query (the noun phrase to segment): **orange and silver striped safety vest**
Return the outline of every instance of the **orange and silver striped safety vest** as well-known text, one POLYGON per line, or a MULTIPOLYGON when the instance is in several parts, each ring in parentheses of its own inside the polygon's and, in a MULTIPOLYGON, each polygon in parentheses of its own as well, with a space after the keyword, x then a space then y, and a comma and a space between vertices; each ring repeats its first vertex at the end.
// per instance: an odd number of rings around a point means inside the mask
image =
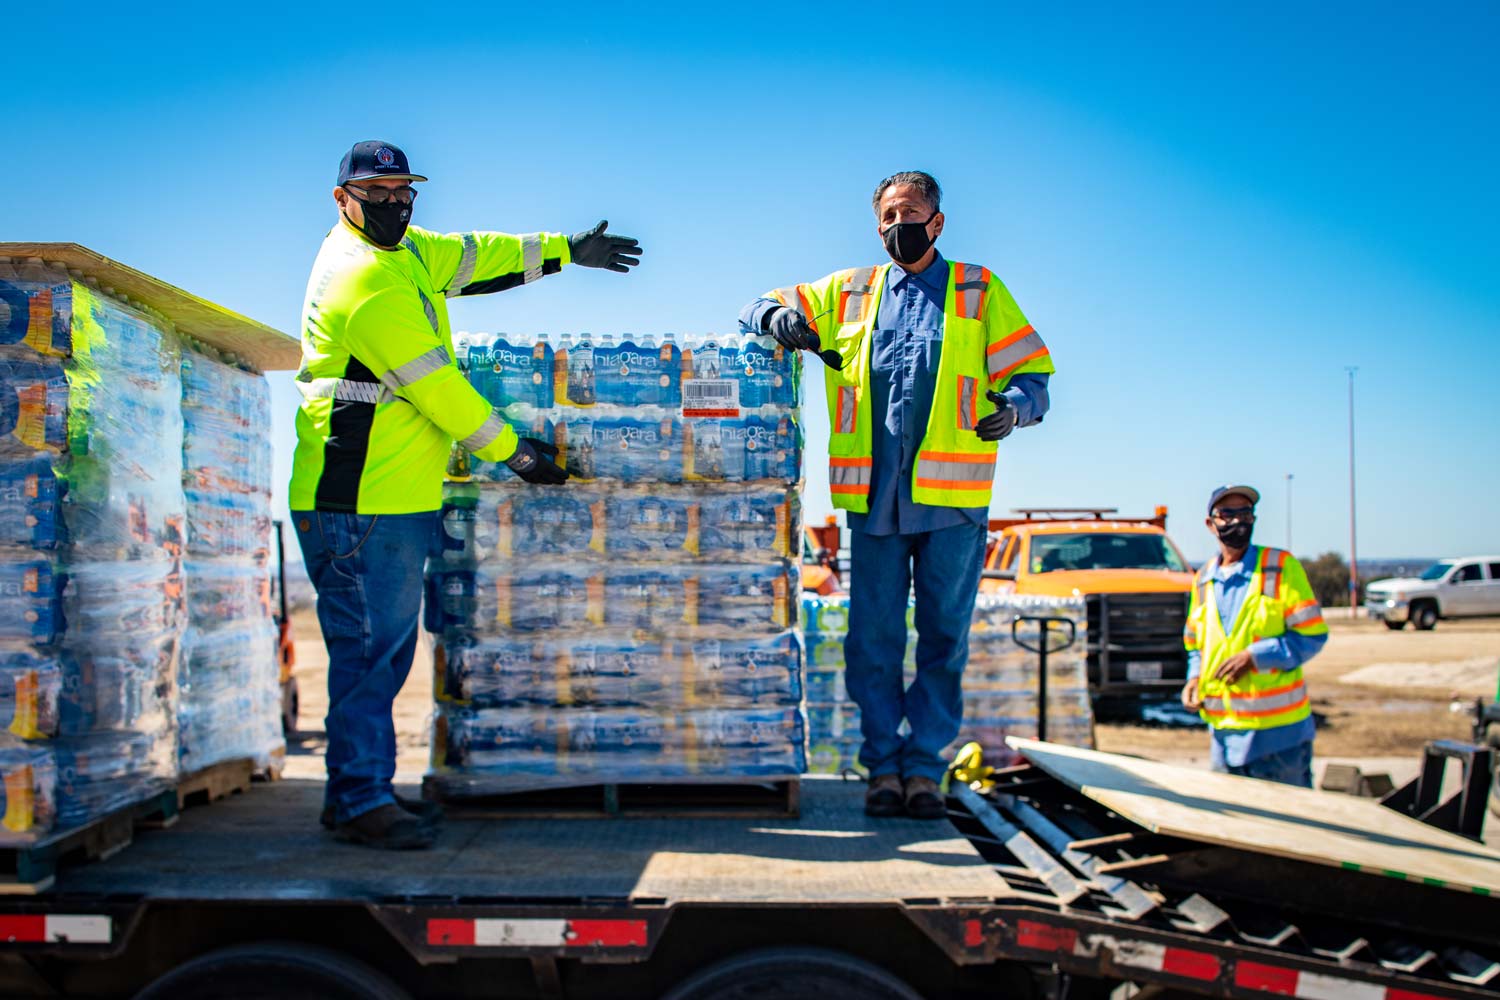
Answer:
POLYGON ((1259 546, 1249 590, 1227 636, 1216 601, 1212 579, 1219 557, 1209 561, 1197 574, 1184 634, 1184 647, 1201 652, 1199 686, 1203 701, 1199 716, 1217 729, 1268 729, 1300 722, 1310 716, 1310 702, 1301 666, 1290 670, 1248 671, 1231 685, 1210 677, 1216 667, 1262 638, 1279 636, 1290 630, 1309 636, 1326 634, 1328 629, 1304 571, 1296 557, 1280 549, 1259 546))
MULTIPOLYGON (((992 493, 997 443, 981 441, 973 432, 979 420, 995 408, 984 396, 987 389, 1002 390, 1016 374, 1055 372, 1049 350, 1021 312, 1006 288, 989 270, 978 265, 951 262, 944 309, 945 327, 932 408, 913 470, 912 497, 917 504, 968 508, 989 506, 992 493)), ((830 424, 829 480, 834 507, 868 513, 872 474, 873 436, 871 401, 870 341, 890 264, 838 271, 820 280, 775 290, 768 296, 801 313, 819 336, 824 348, 835 348, 845 361, 843 371, 824 368, 830 424)))

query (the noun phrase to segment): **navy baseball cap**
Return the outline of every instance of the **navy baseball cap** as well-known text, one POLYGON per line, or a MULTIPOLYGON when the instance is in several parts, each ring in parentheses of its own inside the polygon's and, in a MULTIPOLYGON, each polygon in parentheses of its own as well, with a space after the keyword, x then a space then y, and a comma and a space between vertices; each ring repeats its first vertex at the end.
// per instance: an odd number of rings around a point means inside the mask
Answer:
POLYGON ((428 177, 411 173, 406 155, 399 147, 387 142, 376 140, 367 140, 355 144, 341 161, 338 175, 337 186, 344 186, 347 182, 389 177, 414 181, 426 181, 428 177))
POLYGON ((1259 492, 1252 487, 1245 485, 1224 485, 1214 490, 1208 502, 1208 513, 1212 514, 1214 508, 1224 496, 1237 494, 1246 496, 1250 501, 1252 506, 1258 503, 1260 498, 1259 492))

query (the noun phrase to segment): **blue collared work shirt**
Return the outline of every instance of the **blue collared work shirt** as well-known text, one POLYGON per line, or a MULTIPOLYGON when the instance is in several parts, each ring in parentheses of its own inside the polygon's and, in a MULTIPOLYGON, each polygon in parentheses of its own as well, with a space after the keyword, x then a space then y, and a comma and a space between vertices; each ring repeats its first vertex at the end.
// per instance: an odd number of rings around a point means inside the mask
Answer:
MULTIPOLYGON (((960 508, 915 504, 911 495, 913 468, 932 408, 945 324, 943 310, 950 265, 939 253, 929 267, 914 275, 895 264, 888 269, 871 340, 871 413, 882 416, 873 436, 872 479, 868 514, 846 512, 850 529, 873 535, 914 534, 965 524, 986 524, 988 508, 960 508)), ((1048 374, 1027 373, 1013 376, 1004 392, 1017 410, 1017 427, 1038 423, 1049 409, 1048 374)), ((759 330, 765 313, 781 304, 761 297, 742 310, 741 319, 750 329, 759 330)))
MULTIPOLYGON (((1212 754, 1214 763, 1239 767, 1248 762, 1314 740, 1316 722, 1310 717, 1299 722, 1263 730, 1223 730, 1210 727, 1213 738, 1212 754)), ((1258 640, 1249 647, 1257 672, 1289 671, 1303 664, 1319 652, 1327 641, 1327 635, 1307 636, 1289 630, 1281 635, 1258 640)), ((1213 576, 1214 595, 1224 633, 1229 634, 1244 602, 1259 554, 1259 546, 1250 545, 1238 564, 1216 566, 1213 576)), ((1189 653, 1189 680, 1201 674, 1201 652, 1194 650, 1189 653)))

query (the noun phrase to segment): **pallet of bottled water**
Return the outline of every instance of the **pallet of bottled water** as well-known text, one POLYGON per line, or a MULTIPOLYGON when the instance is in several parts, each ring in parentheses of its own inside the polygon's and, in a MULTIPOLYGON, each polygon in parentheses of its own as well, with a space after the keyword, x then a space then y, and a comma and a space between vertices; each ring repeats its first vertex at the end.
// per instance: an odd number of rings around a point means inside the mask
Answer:
POLYGON ((171 790, 176 776, 176 666, 182 625, 184 517, 180 353, 169 321, 41 261, 0 261, 0 693, 0 776, 5 801, 0 844, 24 846, 171 790))
POLYGON ((278 770, 284 758, 276 627, 272 617, 270 581, 271 503, 270 392, 265 377, 234 364, 207 345, 185 341, 182 354, 183 484, 186 504, 185 619, 178 674, 179 771, 186 776, 229 762, 248 760, 257 772, 278 770))
MULTIPOLYGON (((801 434, 797 419, 799 360, 767 338, 743 336, 675 338, 671 333, 661 336, 581 337, 531 338, 500 334, 460 334, 455 341, 456 361, 471 382, 519 434, 554 443, 575 480, 632 483, 799 481, 801 473, 801 434)), ((514 476, 504 464, 467 459, 456 475, 481 481, 512 481, 514 476)))
POLYGON ((801 455, 796 359, 763 338, 464 335, 455 339, 459 363, 468 378, 520 434, 553 442, 573 478, 562 487, 527 486, 500 464, 479 463, 456 448, 445 493, 441 553, 429 560, 425 625, 435 639, 436 706, 429 794, 460 799, 583 785, 789 781, 806 769, 802 644, 798 630, 802 525, 799 488, 801 455))
MULTIPOLYGON (((1055 616, 1074 621, 1078 634, 1072 647, 1058 651, 1062 634, 1053 627, 1048 656, 1047 735, 1049 741, 1092 747, 1092 707, 1087 688, 1086 649, 1086 613, 1082 599, 983 594, 978 597, 971 622, 968 659, 963 678, 964 717, 959 738, 945 751, 950 755, 966 742, 977 741, 984 747, 986 761, 1011 759, 1005 736, 1036 737, 1040 706, 1039 656, 1017 644, 1011 628, 1017 616, 1055 616)), ((807 654, 806 681, 810 771, 835 774, 847 769, 863 771, 857 757, 862 742, 859 709, 848 695, 845 678, 844 639, 848 633, 849 605, 847 595, 802 595, 807 654)), ((916 634, 909 605, 904 668, 908 684, 915 674, 916 634)), ((1023 621, 1017 633, 1022 641, 1035 647, 1040 640, 1039 625, 1023 621)))
MULTIPOLYGON (((169 318, 62 267, 35 260, 0 260, 0 726, 0 787, 5 799, 0 844, 23 847, 159 797, 175 813, 182 717, 181 672, 190 668, 183 641, 194 620, 224 623, 264 619, 270 574, 264 560, 269 511, 268 398, 252 385, 250 401, 227 390, 222 378, 264 380, 207 360, 200 364, 169 318), (249 554, 257 545, 262 562, 207 567, 226 552, 249 554)), ((194 715, 194 747, 221 740, 219 729, 259 719, 239 683, 215 724, 194 715)), ((219 649, 227 657, 252 648, 253 636, 242 632, 219 649)), ((258 664, 276 682, 274 645, 258 664)))

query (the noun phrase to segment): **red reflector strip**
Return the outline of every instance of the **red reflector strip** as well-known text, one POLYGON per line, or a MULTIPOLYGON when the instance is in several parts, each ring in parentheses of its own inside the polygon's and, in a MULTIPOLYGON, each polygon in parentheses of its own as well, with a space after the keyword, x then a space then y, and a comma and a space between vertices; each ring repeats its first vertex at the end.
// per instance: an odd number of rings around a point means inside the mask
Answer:
POLYGON ((1075 952, 1078 936, 1076 930, 1024 920, 1019 920, 1017 926, 1017 944, 1022 947, 1046 951, 1054 951, 1075 952))
POLYGON ((11 916, 0 916, 0 940, 17 943, 31 943, 45 941, 45 915, 13 915, 11 916))
POLYGON ((1238 986, 1291 996, 1296 996, 1296 987, 1298 975, 1297 970, 1271 966, 1249 961, 1241 961, 1236 964, 1235 981, 1238 986))
POLYGON ((1166 947, 1161 970, 1172 975, 1206 981, 1216 980, 1220 973, 1221 964, 1218 958, 1211 954, 1198 952, 1172 947, 1166 947))
POLYGON ((101 915, 0 915, 0 942, 17 943, 49 943, 108 944, 112 939, 112 923, 109 917, 101 915))
POLYGON ((427 941, 428 945, 527 948, 590 947, 645 947, 648 942, 647 921, 641 920, 501 919, 497 918, 460 919, 433 918, 427 921, 427 941))
POLYGON ((968 947, 980 947, 984 942, 981 921, 977 919, 970 919, 965 921, 964 943, 968 947))
POLYGON ((596 946, 613 947, 644 947, 647 943, 647 923, 642 920, 578 920, 569 922, 569 936, 568 945, 574 947, 596 946))
POLYGON ((434 945, 470 946, 474 944, 475 929, 473 920, 447 919, 429 919, 427 926, 427 944, 434 945))

